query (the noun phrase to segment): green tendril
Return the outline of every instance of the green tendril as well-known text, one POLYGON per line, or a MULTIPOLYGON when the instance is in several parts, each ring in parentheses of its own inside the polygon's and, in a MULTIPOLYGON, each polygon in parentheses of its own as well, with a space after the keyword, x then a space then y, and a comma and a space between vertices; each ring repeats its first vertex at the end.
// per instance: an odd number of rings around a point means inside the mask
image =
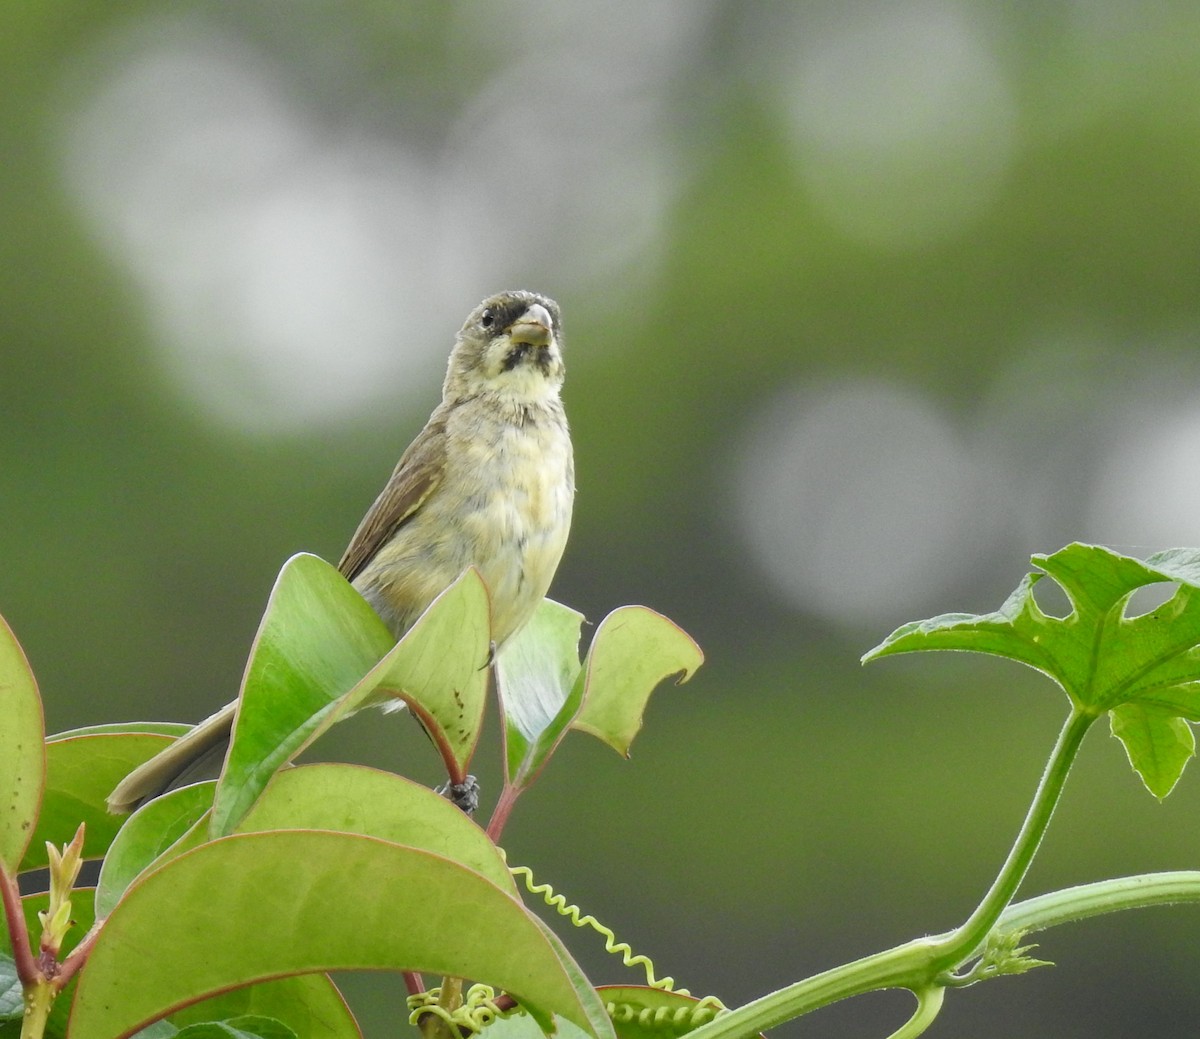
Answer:
POLYGON ((546 904, 580 928, 589 927, 605 938, 605 951, 622 957, 624 965, 631 968, 642 967, 645 973, 647 986, 685 996, 691 996, 687 989, 674 989, 674 979, 670 977, 656 978, 652 961, 644 955, 635 955, 628 943, 618 942, 613 931, 602 924, 592 915, 583 915, 578 906, 568 904, 566 898, 554 892, 550 884, 536 884, 531 869, 523 866, 509 866, 510 873, 515 877, 520 878, 529 892, 542 898, 546 904))
POLYGON ((717 997, 707 996, 692 1005, 672 1008, 664 1007, 652 1008, 624 1003, 606 1003, 605 1010, 615 1024, 635 1023, 639 1029, 662 1031, 675 1035, 682 1035, 712 1020, 719 1015, 729 1011, 717 997))
POLYGON ((448 1025, 456 1029, 459 1035, 468 1036, 477 1034, 498 1018, 513 1014, 519 1008, 501 1009, 495 1002, 496 994, 494 989, 487 985, 477 984, 470 987, 464 995, 463 1004, 452 1012, 439 1004, 440 987, 410 996, 407 1001, 410 1011, 409 1023, 417 1027, 421 1019, 428 1015, 436 1016, 448 1025))

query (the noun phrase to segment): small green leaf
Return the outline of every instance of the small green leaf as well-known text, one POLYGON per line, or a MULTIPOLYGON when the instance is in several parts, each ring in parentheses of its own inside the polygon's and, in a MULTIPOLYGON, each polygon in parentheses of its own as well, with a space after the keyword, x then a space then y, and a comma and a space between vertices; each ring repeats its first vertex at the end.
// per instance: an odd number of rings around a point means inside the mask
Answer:
POLYGON ((509 784, 520 787, 527 785, 538 773, 563 736, 578 710, 582 690, 573 690, 580 672, 579 645, 583 614, 545 598, 527 625, 507 642, 496 660, 497 682, 505 728, 506 773, 509 784))
POLYGON ((394 641, 379 617, 334 567, 315 556, 300 553, 287 561, 278 576, 259 627, 246 668, 232 741, 216 794, 211 822, 213 836, 229 833, 253 803, 273 774, 309 743, 319 721, 391 648, 394 641))
POLYGON ((232 990, 194 1004, 171 1015, 170 1022, 179 1027, 206 1021, 231 1019, 245 1015, 265 1016, 283 1021, 295 1033, 308 1039, 362 1039, 358 1026, 340 993, 327 975, 316 973, 279 978, 232 990))
POLYGON ((686 681, 704 661, 703 653, 691 637, 671 620, 643 606, 626 606, 613 611, 600 624, 588 652, 583 671, 578 681, 583 683, 582 707, 573 724, 574 728, 592 734, 621 754, 628 755, 629 747, 640 728, 646 703, 657 685, 672 675, 679 675, 677 684, 686 681))
POLYGON ((72 1039, 117 1039, 182 1006, 229 988, 280 975, 332 970, 414 970, 472 978, 510 991, 546 1028, 554 1012, 600 1036, 577 986, 577 970, 518 901, 478 874, 439 856, 360 835, 319 831, 276 831, 232 836, 209 842, 140 877, 111 914, 79 979, 72 1020, 72 1039))
POLYGON ((225 1021, 210 1021, 197 1023, 187 1026, 176 1033, 177 1039, 297 1039, 296 1033, 281 1022, 272 1018, 253 1015, 245 1015, 225 1021))
POLYGON ((70 840, 81 822, 86 824, 85 856, 89 859, 102 858, 125 819, 108 813, 105 798, 125 775, 171 743, 171 736, 187 731, 188 725, 156 725, 128 725, 102 731, 78 730, 53 736, 46 740, 46 790, 35 833, 20 867, 22 872, 45 867, 47 863, 45 842, 60 846, 70 840), (165 728, 168 732, 145 732, 142 728, 160 730, 165 728))
POLYGON ((215 783, 205 782, 170 791, 142 805, 125 823, 110 846, 104 860, 97 885, 95 905, 96 916, 102 919, 109 915, 124 892, 135 879, 189 832, 211 807, 215 783))
POLYGON ((239 826, 239 832, 291 829, 316 829, 359 834, 436 853, 477 872, 514 896, 518 890, 499 850, 461 810, 431 790, 393 774, 359 766, 340 764, 316 764, 280 771, 239 826))
POLYGON ((1187 763, 1195 755, 1195 740, 1190 725, 1172 711, 1139 703, 1119 705, 1110 712, 1110 723, 1113 735, 1122 741, 1131 764, 1151 793, 1161 800, 1169 794, 1180 777, 1187 763))
POLYGON ((9 1020, 20 1020, 24 1013, 23 989, 15 967, 15 962, 11 956, 6 953, 0 953, 0 1021, 9 1020))
POLYGON ((8 625, 0 617, 0 780, 0 868, 16 873, 34 834, 45 782, 44 724, 41 703, 35 679, 22 649, 8 625))

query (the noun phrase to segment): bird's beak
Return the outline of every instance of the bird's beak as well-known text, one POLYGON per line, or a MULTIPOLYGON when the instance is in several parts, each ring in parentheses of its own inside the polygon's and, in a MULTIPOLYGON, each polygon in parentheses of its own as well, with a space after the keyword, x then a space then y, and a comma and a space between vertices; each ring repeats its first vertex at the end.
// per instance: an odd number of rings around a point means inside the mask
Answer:
POLYGON ((553 341, 552 320, 547 309, 540 304, 532 304, 508 329, 511 342, 515 344, 525 344, 535 347, 549 347, 553 341))

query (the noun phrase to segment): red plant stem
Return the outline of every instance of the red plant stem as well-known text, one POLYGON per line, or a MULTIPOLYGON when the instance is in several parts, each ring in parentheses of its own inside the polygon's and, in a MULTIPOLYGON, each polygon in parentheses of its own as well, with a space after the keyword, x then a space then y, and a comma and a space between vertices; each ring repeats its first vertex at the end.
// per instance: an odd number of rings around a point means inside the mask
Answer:
POLYGON ((92 928, 80 941, 62 963, 57 974, 53 980, 56 989, 61 990, 86 962, 102 928, 102 923, 98 922, 92 928))
POLYGON ((492 814, 486 829, 487 836, 491 839, 493 843, 498 843, 501 834, 522 789, 514 784, 505 783, 492 814))
POLYGON ((20 895, 15 879, 11 877, 5 868, 0 867, 0 890, 16 972, 23 988, 27 989, 41 980, 43 976, 33 956, 20 895))
POLYGON ((404 982, 410 996, 419 994, 425 992, 425 986, 422 978, 420 974, 416 972, 404 971, 402 975, 404 982))

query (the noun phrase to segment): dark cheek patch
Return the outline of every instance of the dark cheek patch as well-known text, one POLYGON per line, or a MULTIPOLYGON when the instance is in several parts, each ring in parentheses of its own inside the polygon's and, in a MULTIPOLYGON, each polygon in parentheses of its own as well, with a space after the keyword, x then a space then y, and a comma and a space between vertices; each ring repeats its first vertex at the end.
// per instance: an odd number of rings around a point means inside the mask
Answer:
POLYGON ((502 363, 502 370, 506 372, 510 371, 518 365, 528 353, 530 349, 529 344, 516 344, 505 356, 502 363))

